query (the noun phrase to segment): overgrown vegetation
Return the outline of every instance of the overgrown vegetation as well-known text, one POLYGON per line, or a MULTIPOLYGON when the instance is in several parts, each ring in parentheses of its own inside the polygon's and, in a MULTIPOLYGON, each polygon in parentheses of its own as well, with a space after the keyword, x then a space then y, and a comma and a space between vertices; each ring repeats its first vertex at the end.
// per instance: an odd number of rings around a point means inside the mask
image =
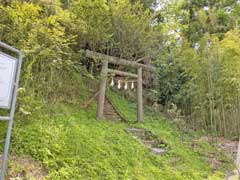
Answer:
MULTIPOLYGON (((213 173, 211 169, 198 151, 204 151, 216 152, 207 144, 200 144, 196 152, 187 146, 192 139, 186 133, 186 129, 197 130, 201 129, 212 135, 225 136, 236 139, 239 135, 240 98, 239 94, 240 84, 239 64, 240 54, 240 31, 239 27, 240 15, 240 2, 235 0, 192 0, 186 1, 166 0, 73 0, 69 1, 57 0, 0 0, 0 40, 13 46, 23 51, 24 59, 18 99, 17 116, 13 136, 12 152, 18 154, 30 154, 34 159, 42 161, 49 172, 48 179, 191 179, 214 179, 221 178, 224 171, 213 173), (114 124, 110 122, 96 122, 94 115, 95 107, 85 110, 77 108, 96 91, 96 78, 99 73, 101 64, 98 60, 85 58, 84 52, 86 49, 134 61, 142 59, 141 63, 148 64, 152 63, 158 70, 155 74, 144 73, 145 103, 153 107, 145 107, 146 123, 140 124, 136 123, 135 103, 127 100, 112 91, 108 93, 114 104, 127 120, 131 126, 142 127, 150 130, 169 143, 172 149, 170 153, 164 157, 153 156, 124 132, 125 124, 114 124), (163 120, 162 116, 158 111, 168 111, 169 109, 185 121, 183 132, 163 120), (185 135, 187 140, 182 140, 185 135)), ((3 138, 5 134, 5 125, 1 124, 0 136, 3 138)), ((115 69, 130 71, 126 68, 116 66, 115 69)), ((125 94, 131 97, 133 92, 125 94)))
POLYGON ((204 1, 192 0, 190 1, 181 1, 176 4, 170 4, 168 9, 161 10, 167 17, 162 21, 163 33, 163 41, 162 48, 155 62, 159 70, 158 76, 159 78, 159 86, 156 90, 158 95, 158 101, 165 106, 166 109, 171 108, 176 110, 180 115, 184 115, 187 123, 192 125, 194 129, 204 128, 213 135, 226 136, 236 138, 239 136, 239 121, 237 117, 239 116, 239 73, 237 69, 239 69, 239 19, 240 21, 239 10, 240 6, 239 1, 224 0, 214 1, 204 1))
MULTIPOLYGON (((145 147, 123 130, 129 126, 124 123, 116 123, 109 121, 95 121, 95 105, 86 110, 81 110, 77 107, 60 104, 48 104, 48 105, 33 113, 30 119, 21 119, 21 117, 16 118, 12 139, 11 154, 15 154, 19 156, 28 154, 37 160, 41 161, 48 172, 46 179, 109 179, 164 179, 168 180, 172 179, 176 180, 189 179, 221 179, 227 169, 231 168, 231 163, 224 163, 215 173, 201 154, 202 153, 217 153, 216 149, 212 148, 209 144, 199 142, 197 148, 193 151, 189 146, 192 140, 190 136, 186 140, 181 142, 181 134, 172 123, 172 125, 156 114, 151 116, 147 116, 145 124, 134 124, 133 126, 147 129, 152 131, 161 139, 168 143, 171 149, 167 155, 163 156, 154 155, 145 147)), ((134 110, 125 99, 118 98, 116 94, 111 96, 117 100, 120 107, 124 107, 133 112, 134 110)), ((1 125, 1 132, 5 131, 1 125)), ((225 156, 219 156, 221 159, 225 156)), ((1 138, 4 138, 2 133, 1 138)))
POLYGON ((239 112, 238 92, 239 86, 239 75, 238 71, 239 47, 238 43, 239 35, 239 11, 240 5, 238 1, 216 1, 212 2, 204 1, 189 1, 189 3, 181 1, 161 1, 151 6, 148 5, 155 1, 137 2, 139 1, 117 0, 107 1, 103 0, 93 1, 81 1, 75 0, 70 2, 50 1, 19 1, 15 0, 10 3, 4 0, 0 6, 1 13, 0 26, 0 40, 13 45, 24 52, 24 62, 21 86, 23 91, 21 111, 28 114, 32 105, 26 105, 25 101, 33 102, 37 96, 51 101, 68 99, 73 102, 76 95, 77 84, 75 78, 80 74, 84 76, 92 75, 99 71, 99 61, 87 60, 79 50, 88 49, 128 59, 133 61, 143 57, 147 58, 145 63, 149 63, 149 59, 153 59, 154 64, 158 67, 159 73, 154 77, 146 75, 146 83, 149 99, 162 105, 167 109, 177 105, 178 111, 188 119, 188 123, 192 124, 195 129, 200 127, 220 135, 224 135, 234 137, 238 135, 239 125, 237 119, 239 112), (151 79, 155 79, 155 84, 151 84, 151 79))

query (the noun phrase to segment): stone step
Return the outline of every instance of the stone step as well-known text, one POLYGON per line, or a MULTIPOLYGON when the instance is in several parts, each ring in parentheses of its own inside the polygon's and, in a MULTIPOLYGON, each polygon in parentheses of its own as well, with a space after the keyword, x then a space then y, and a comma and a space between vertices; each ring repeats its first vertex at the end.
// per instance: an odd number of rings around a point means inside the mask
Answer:
POLYGON ((117 121, 122 121, 122 119, 115 110, 108 100, 107 98, 104 105, 104 114, 103 114, 105 118, 110 120, 117 121))
POLYGON ((168 151, 166 149, 160 148, 150 148, 152 152, 159 155, 163 155, 167 153, 168 151))
POLYGON ((142 141, 144 144, 153 146, 156 142, 157 141, 151 140, 142 140, 142 141))
POLYGON ((151 132, 144 129, 136 128, 126 128, 125 131, 131 134, 132 134, 132 136, 140 142, 146 147, 153 153, 158 155, 162 155, 168 152, 169 147, 168 146, 168 145, 163 142, 164 141, 159 140, 157 136, 156 136, 152 133, 151 132), (163 146, 163 147, 160 146, 164 145, 163 146))

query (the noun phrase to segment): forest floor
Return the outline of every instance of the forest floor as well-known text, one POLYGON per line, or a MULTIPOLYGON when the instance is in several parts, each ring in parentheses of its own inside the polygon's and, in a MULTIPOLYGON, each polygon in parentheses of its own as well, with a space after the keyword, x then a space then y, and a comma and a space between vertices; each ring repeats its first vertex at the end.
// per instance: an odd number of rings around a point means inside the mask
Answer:
MULTIPOLYGON (((226 173, 234 168, 233 163, 222 150, 211 144, 207 139, 195 134, 184 134, 177 128, 175 124, 167 120, 159 113, 151 110, 151 108, 145 108, 145 123, 136 123, 136 105, 116 94, 109 92, 109 97, 114 106, 117 107, 122 116, 127 117, 128 122, 112 121, 109 119, 102 121, 96 121, 95 117, 96 105, 94 104, 85 109, 79 109, 77 105, 55 104, 47 104, 40 109, 34 112, 29 116, 21 116, 17 114, 13 130, 8 174, 11 179, 16 179, 19 175, 22 180, 27 179, 26 171, 31 171, 34 177, 31 179, 38 179, 45 175, 45 179, 54 180, 75 180, 89 179, 98 180, 107 179, 112 180, 116 179, 163 180, 220 180, 224 178, 226 173), (150 137, 155 137, 150 140, 163 142, 158 147, 167 150, 162 154, 152 153, 151 148, 154 143, 146 144, 150 137), (128 131, 137 129, 141 131, 140 136, 128 131), (26 157, 27 167, 22 161, 22 157, 26 157), (218 162, 216 167, 215 159, 218 162), (42 172, 37 174, 35 172, 42 172)), ((0 125, 0 139, 4 138, 6 126, 2 122, 0 125)), ((3 148, 1 143, 0 152, 3 148)))
MULTIPOLYGON (((17 156, 9 155, 8 164, 8 174, 6 178, 6 180, 30 180, 35 179, 40 180, 44 180, 44 176, 45 178, 47 176, 47 172, 44 168, 41 162, 39 162, 35 160, 28 156, 17 156)), ((2 157, 0 154, 0 165, 2 157)))
MULTIPOLYGON (((228 158, 234 162, 236 160, 237 156, 238 144, 240 142, 236 141, 230 140, 223 137, 211 137, 203 136, 198 140, 203 141, 205 141, 209 143, 214 143, 219 150, 220 151, 224 152, 224 153, 228 158)), ((231 170, 226 173, 226 175, 225 180, 239 180, 238 173, 238 171, 236 170, 231 170)), ((220 164, 223 162, 219 162, 216 158, 215 160, 211 162, 215 162, 215 163, 217 167, 219 163, 220 164)))

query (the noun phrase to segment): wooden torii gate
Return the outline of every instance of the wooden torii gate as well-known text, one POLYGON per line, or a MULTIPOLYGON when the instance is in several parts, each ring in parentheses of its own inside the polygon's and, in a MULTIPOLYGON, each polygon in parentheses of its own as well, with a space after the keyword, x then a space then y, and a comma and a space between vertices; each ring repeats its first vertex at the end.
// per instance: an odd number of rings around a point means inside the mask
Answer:
POLYGON ((137 79, 137 118, 138 122, 142 122, 144 121, 143 112, 143 93, 142 78, 142 74, 143 70, 154 72, 155 68, 152 66, 147 65, 130 61, 116 57, 110 56, 103 54, 87 50, 86 51, 86 57, 96 59, 100 59, 102 62, 101 78, 99 94, 98 98, 97 111, 97 119, 103 119, 104 104, 105 100, 105 95, 107 80, 108 73, 131 77, 137 79), (137 69, 137 74, 130 73, 116 70, 112 69, 109 69, 108 66, 109 63, 117 65, 119 65, 131 67, 137 69))

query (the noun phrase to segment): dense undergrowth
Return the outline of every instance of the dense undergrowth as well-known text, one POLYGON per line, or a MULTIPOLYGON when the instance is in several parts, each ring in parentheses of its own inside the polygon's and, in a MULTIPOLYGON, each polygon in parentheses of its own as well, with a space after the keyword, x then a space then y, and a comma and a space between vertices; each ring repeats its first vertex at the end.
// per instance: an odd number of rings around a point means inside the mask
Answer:
MULTIPOLYGON (((188 147, 192 137, 185 138, 185 141, 181 141, 181 133, 175 126, 167 121, 158 113, 147 111, 144 123, 133 123, 132 119, 129 123, 116 123, 109 121, 96 121, 95 116, 96 107, 94 105, 84 110, 75 105, 59 103, 55 104, 49 104, 36 111, 29 117, 25 119, 21 116, 17 115, 13 130, 11 149, 11 153, 19 156, 24 155, 30 155, 35 159, 41 161, 48 172, 46 179, 60 180, 67 179, 75 180, 88 179, 137 179, 141 180, 146 179, 168 180, 203 179, 221 179, 225 170, 231 166, 231 163, 227 162, 219 168, 218 172, 214 172, 201 154, 202 152, 216 153, 216 150, 207 143, 199 143, 197 147, 194 151, 188 147), (163 156, 157 156, 150 153, 146 148, 125 132, 125 128, 130 126, 144 128, 150 130, 170 145, 171 149, 167 155, 163 156)), ((114 93, 110 93, 111 99, 119 109, 126 117, 131 119, 135 113, 135 105, 130 103, 123 98, 114 93)), ((4 128, 1 123, 1 139, 3 139, 4 132, 4 128)))
MULTIPOLYGON (((135 61, 143 57, 150 57, 157 68, 159 73, 149 78, 148 89, 152 102, 165 107, 177 106, 178 111, 191 118, 187 123, 194 124, 196 129, 204 128, 215 134, 234 137, 239 134, 239 123, 238 119, 239 109, 239 38, 239 4, 234 3, 233 12, 225 16, 222 11, 230 2, 223 6, 211 7, 209 13, 201 10, 204 3, 196 0, 192 1, 187 5, 177 3, 174 9, 164 8, 156 13, 140 1, 117 0, 109 1, 104 0, 42 1, 14 1, 0 1, 0 40, 9 44, 23 51, 24 59, 18 99, 17 111, 12 135, 11 154, 18 156, 29 155, 42 163, 48 172, 46 179, 60 180, 97 179, 133 179, 160 180, 211 179, 215 180, 222 179, 226 169, 231 169, 231 163, 218 151, 207 143, 196 141, 196 133, 190 134, 184 133, 172 123, 165 120, 161 114, 145 106, 145 123, 136 123, 136 105, 115 93, 110 91, 108 95, 117 109, 126 119, 128 123, 114 123, 110 121, 96 121, 95 116, 96 108, 93 104, 87 109, 81 109, 81 104, 86 101, 96 88, 95 79, 88 79, 100 71, 100 61, 87 59, 81 51, 87 49, 135 61), (143 128, 151 131, 170 146, 170 152, 164 156, 155 156, 123 130, 130 126, 143 128), (207 154, 216 155, 221 164, 217 171, 213 171, 208 160, 207 154), (218 29, 227 25, 232 25, 223 31, 218 29), (152 86, 151 78, 158 82, 152 86), (201 31, 196 38, 196 31, 201 31)), ((2 152, 6 126, 6 122, 0 122, 0 152, 2 152)))
MULTIPOLYGON (((157 70, 155 74, 144 74, 144 87, 148 90, 145 96, 161 108, 173 110, 180 115, 184 115, 187 123, 192 125, 196 129, 200 128, 216 136, 223 136, 238 140, 240 126, 238 118, 240 111, 239 93, 240 85, 239 60, 240 54, 239 47, 240 33, 239 28, 240 18, 240 2, 233 0, 216 0, 212 1, 204 0, 179 1, 173 0, 75 0, 68 1, 60 0, 14 0, 10 1, 0 0, 0 40, 19 49, 23 52, 23 61, 21 81, 21 112, 28 115, 36 105, 34 99, 39 96, 50 101, 60 100, 65 101, 74 101, 77 84, 75 76, 75 72, 83 76, 89 73, 93 76, 100 72, 101 60, 85 58, 84 53, 86 49, 130 60, 154 65, 157 70)), ((115 66, 119 70, 130 71, 130 69, 115 66)), ((123 77, 122 82, 126 81, 123 77)))

